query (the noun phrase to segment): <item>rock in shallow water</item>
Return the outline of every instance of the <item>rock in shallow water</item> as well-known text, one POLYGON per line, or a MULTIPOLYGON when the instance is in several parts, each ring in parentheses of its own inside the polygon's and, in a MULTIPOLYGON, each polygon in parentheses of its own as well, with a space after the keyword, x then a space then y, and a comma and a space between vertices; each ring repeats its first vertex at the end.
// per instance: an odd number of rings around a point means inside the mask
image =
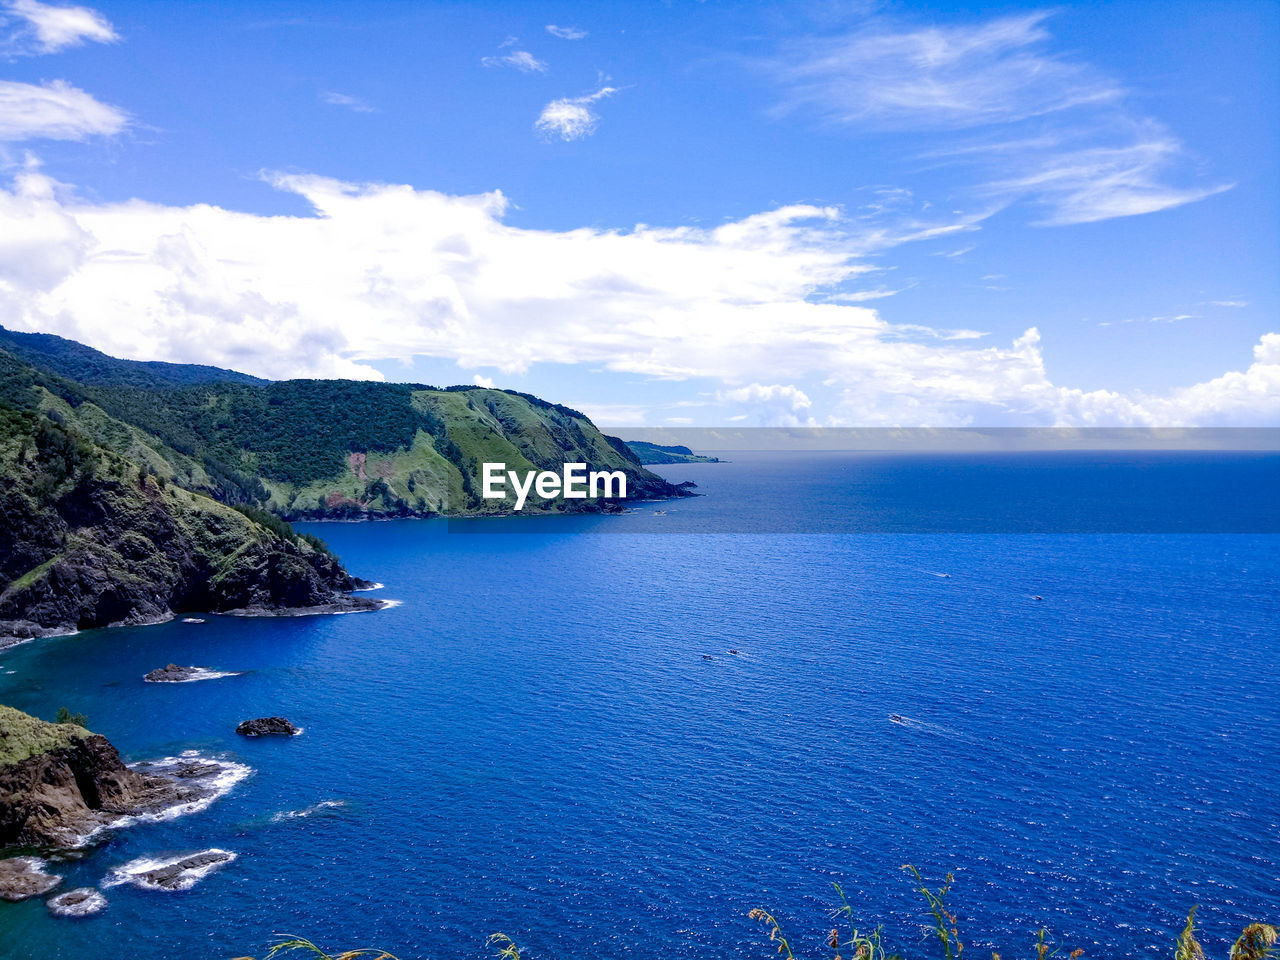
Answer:
POLYGON ((129 883, 143 889, 174 891, 186 890, 214 870, 236 859, 236 854, 212 847, 211 849, 164 860, 155 860, 147 858, 132 861, 113 871, 104 882, 105 887, 129 883))
POLYGON ((0 900, 15 902, 37 896, 41 896, 53 889, 62 881, 61 877, 44 872, 45 862, 32 857, 17 857, 0 861, 0 900))
POLYGON ((158 668, 147 673, 143 678, 149 682, 180 682, 191 679, 197 673, 198 668, 181 666, 171 663, 162 668, 158 668))
POLYGON ((294 736, 302 731, 287 719, 278 717, 257 718, 241 722, 236 729, 237 734, 250 737, 265 736, 294 736))
POLYGON ((90 887, 83 887, 68 891, 50 898, 46 903, 50 911, 57 916, 72 917, 87 916, 98 912, 106 906, 107 900, 97 889, 90 887))

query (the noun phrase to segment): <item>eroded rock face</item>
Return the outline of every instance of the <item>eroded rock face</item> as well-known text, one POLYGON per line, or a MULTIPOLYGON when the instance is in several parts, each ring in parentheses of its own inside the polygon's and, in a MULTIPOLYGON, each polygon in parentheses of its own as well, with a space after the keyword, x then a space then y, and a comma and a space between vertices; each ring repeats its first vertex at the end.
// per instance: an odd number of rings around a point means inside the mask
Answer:
POLYGON ((0 848, 7 846, 61 847, 78 845, 89 833, 125 815, 154 812, 201 797, 199 788, 169 778, 139 773, 125 766, 115 748, 103 736, 91 734, 73 739, 68 745, 0 767, 0 848))
POLYGON ((250 737, 267 736, 294 736, 301 732, 299 728, 283 717, 264 717, 244 721, 237 726, 236 732, 241 735, 250 737))
POLYGON ((44 861, 31 857, 16 857, 0 861, 0 900, 15 902, 38 896, 44 895, 61 883, 62 877, 44 872, 44 861))

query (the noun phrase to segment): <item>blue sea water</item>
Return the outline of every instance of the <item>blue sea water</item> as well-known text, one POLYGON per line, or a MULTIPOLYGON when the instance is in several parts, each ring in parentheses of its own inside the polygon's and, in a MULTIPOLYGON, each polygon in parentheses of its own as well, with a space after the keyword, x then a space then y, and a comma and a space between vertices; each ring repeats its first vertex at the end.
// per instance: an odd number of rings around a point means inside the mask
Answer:
MULTIPOLYGON (((193 750, 248 765, 254 772, 204 812, 112 832, 84 858, 52 865, 69 886, 96 885, 131 860, 217 847, 238 858, 181 893, 110 886, 106 910, 84 920, 51 917, 40 900, 0 905, 0 957, 78 960, 260 956, 275 932, 304 934, 330 947, 372 945, 412 958, 484 957, 489 932, 509 933, 530 958, 768 958, 774 951, 746 911, 762 905, 777 915, 800 956, 822 957, 838 880, 863 930, 883 922, 888 941, 920 956, 922 905, 899 866, 913 862, 931 879, 956 871, 952 900, 968 955, 1029 955, 1036 928, 1091 957, 1168 957, 1189 906, 1199 903, 1205 948, 1218 957, 1248 920, 1280 920, 1280 716, 1274 673, 1280 648, 1280 559, 1274 534, 1244 532, 1203 534, 1061 533, 1006 534, 686 533, 730 512, 789 512, 795 531, 815 530, 841 513, 861 481, 848 457, 779 455, 660 469, 672 480, 696 479, 703 498, 644 506, 633 517, 538 521, 481 521, 500 535, 468 536, 465 525, 428 521, 314 525, 354 572, 386 584, 377 595, 400 604, 372 615, 252 620, 210 616, 202 623, 97 631, 0 651, 0 701, 47 717, 67 704, 136 762, 193 750), (232 732, 240 719, 279 712, 306 728, 293 740, 244 740, 232 732), (142 683, 142 673, 172 661, 243 673, 179 686, 142 683), (777 497, 806 486, 823 496, 777 497)), ((1195 461, 1236 495, 1192 505, 1205 516, 1274 517, 1276 459, 1195 461)), ((995 486, 1093 475, 1047 455, 1037 467, 985 465, 995 486)), ((935 479, 919 498, 964 486, 952 463, 921 461, 935 479)))

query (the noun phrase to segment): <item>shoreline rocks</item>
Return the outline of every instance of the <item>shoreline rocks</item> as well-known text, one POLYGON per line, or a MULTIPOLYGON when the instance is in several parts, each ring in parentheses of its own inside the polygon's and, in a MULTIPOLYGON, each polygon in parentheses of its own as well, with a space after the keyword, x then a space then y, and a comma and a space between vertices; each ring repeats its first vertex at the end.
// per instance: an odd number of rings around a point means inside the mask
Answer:
POLYGON ((295 736, 301 733, 301 729, 283 717, 274 716, 247 720, 240 723, 236 728, 236 733, 248 737, 273 736, 295 736))
POLYGON ((44 872, 45 862, 33 857, 16 857, 0 861, 0 900, 15 902, 43 895, 57 887, 62 881, 61 877, 44 872))
POLYGON ((176 806, 206 799, 216 790, 209 779, 177 778, 135 771, 124 764, 117 751, 106 738, 70 724, 45 723, 11 708, 0 706, 0 745, 15 744, 7 761, 0 764, 0 847, 77 847, 98 830, 126 817, 160 813, 176 806))

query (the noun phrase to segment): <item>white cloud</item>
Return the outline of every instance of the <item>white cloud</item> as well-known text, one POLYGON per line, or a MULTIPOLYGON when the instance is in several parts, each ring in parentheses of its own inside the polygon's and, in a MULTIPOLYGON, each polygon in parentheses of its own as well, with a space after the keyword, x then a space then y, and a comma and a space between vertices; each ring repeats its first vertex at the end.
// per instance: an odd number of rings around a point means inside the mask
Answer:
POLYGON ((600 119, 592 108, 595 103, 617 92, 616 88, 606 86, 587 96, 554 100, 546 105, 535 124, 535 129, 547 137, 557 136, 566 141, 582 139, 594 133, 600 119))
POLYGON ((929 133, 928 160, 978 165, 985 180, 971 187, 978 195, 1006 204, 1024 198, 1047 210, 1038 225, 1069 225, 1151 213, 1198 201, 1231 188, 1232 184, 1196 183, 1197 175, 1179 173, 1190 165, 1184 145, 1157 122, 1132 112, 1125 87, 1088 64, 1052 51, 1046 11, 943 27, 900 28, 878 19, 845 36, 809 40, 791 45, 770 68, 784 90, 783 111, 804 109, 833 124, 865 129, 929 133))
POLYGON ((494 379, 476 373, 473 377, 473 383, 478 386, 489 389, 492 389, 496 387, 496 383, 494 379))
POLYGON ((723 390, 718 399, 731 404, 751 407, 757 425, 771 427, 816 426, 817 422, 810 418, 802 419, 802 415, 812 407, 812 402, 805 392, 793 385, 752 383, 747 386, 723 390))
POLYGON ((102 103, 83 91, 60 80, 37 85, 11 81, 0 81, 0 141, 18 141, 35 139, 82 140, 95 135, 111 135, 119 132, 127 125, 128 117, 118 108, 102 103))
POLYGON ((9 46, 17 52, 28 53, 52 53, 89 42, 110 43, 120 39, 112 26, 98 11, 82 6, 55 6, 32 0, 9 0, 3 5, 11 18, 20 21, 21 27, 18 35, 9 41, 9 46))
POLYGON ((899 32, 877 25, 834 39, 813 40, 792 46, 777 71, 790 90, 787 107, 809 106, 834 122, 894 129, 955 129, 1008 122, 1116 99, 1121 91, 1091 68, 1056 57, 1042 50, 1050 36, 1042 24, 1048 14, 1041 12, 1001 18, 975 25, 935 27, 899 32))
MULTIPOLYGON (((516 374, 535 364, 560 363, 656 378, 706 378, 717 400, 700 419, 864 425, 1176 425, 1280 423, 1280 334, 1263 337, 1248 368, 1162 394, 1077 390, 1051 382, 1034 327, 1010 345, 978 345, 973 331, 894 324, 869 306, 824 300, 823 295, 867 271, 866 258, 898 244, 972 225, 965 222, 912 223, 894 232, 819 206, 784 207, 713 227, 535 230, 505 224, 508 201, 500 192, 457 197, 400 185, 346 183, 314 176, 273 176, 271 183, 310 202, 312 216, 258 216, 205 205, 175 207, 138 201, 88 204, 29 166, 0 197, 0 325, 68 335, 119 356, 218 364, 272 377, 333 376, 380 379, 371 362, 425 355, 457 362, 464 370, 516 374)), ((654 421, 641 405, 590 406, 555 396, 615 427, 654 421)))
POLYGON ((344 107, 358 113, 370 113, 377 112, 377 108, 361 98, 346 94, 329 91, 321 94, 321 101, 327 104, 344 107))
POLYGON ((499 56, 487 56, 481 59, 482 66, 490 67, 508 66, 525 73, 546 72, 548 65, 527 51, 515 50, 509 53, 499 56))
POLYGON ((585 39, 588 35, 587 31, 575 27, 567 26, 560 26, 549 24, 545 28, 548 33, 561 39, 570 40, 578 40, 585 39))
POLYGON ((1032 167, 1024 173, 987 185, 987 192, 1001 196, 1029 195, 1050 211, 1039 225, 1076 224, 1155 212, 1180 206, 1231 189, 1231 183, 1187 188, 1174 186, 1166 182, 1167 171, 1182 154, 1182 145, 1153 124, 1147 124, 1133 141, 1120 146, 1091 146, 1055 151, 1013 163, 1032 167))

